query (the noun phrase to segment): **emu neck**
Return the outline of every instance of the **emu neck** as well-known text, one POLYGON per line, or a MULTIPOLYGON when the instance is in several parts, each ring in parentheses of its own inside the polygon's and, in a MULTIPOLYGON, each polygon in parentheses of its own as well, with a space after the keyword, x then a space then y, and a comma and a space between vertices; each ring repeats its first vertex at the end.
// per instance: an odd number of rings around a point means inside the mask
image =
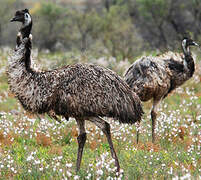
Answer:
MULTIPOLYGON (((27 71, 32 73, 33 71, 31 67, 31 54, 32 44, 30 40, 31 39, 29 39, 25 46, 26 51, 25 49, 24 59, 25 65, 27 71)), ((22 28, 20 30, 22 37, 22 39, 27 38, 29 38, 30 32, 31 34, 32 26, 32 20, 30 24, 26 26, 23 24, 22 28)))
POLYGON ((191 55, 190 49, 189 46, 185 46, 187 45, 183 46, 182 44, 182 49, 185 56, 187 56, 191 55))
POLYGON ((22 39, 24 39, 26 36, 28 39, 32 29, 32 21, 29 25, 25 26, 23 25, 20 30, 20 31, 22 35, 22 39))
POLYGON ((193 58, 191 53, 190 50, 189 46, 185 47, 182 47, 184 55, 184 66, 189 72, 189 77, 192 77, 194 73, 195 69, 195 66, 193 58))
POLYGON ((191 53, 190 55, 185 55, 184 60, 186 63, 187 68, 189 73, 189 77, 192 77, 194 73, 195 69, 195 65, 192 55, 191 57, 191 53))
POLYGON ((31 39, 29 39, 25 46, 26 50, 25 51, 24 57, 25 65, 27 71, 33 73, 33 71, 31 67, 31 52, 32 44, 30 40, 31 39))

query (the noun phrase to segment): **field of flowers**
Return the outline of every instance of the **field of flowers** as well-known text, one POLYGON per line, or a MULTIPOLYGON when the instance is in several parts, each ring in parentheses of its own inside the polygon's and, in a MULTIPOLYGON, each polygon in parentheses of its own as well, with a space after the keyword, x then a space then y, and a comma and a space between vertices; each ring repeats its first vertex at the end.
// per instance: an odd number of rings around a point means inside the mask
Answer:
MULTIPOLYGON (((103 133, 91 123, 87 123, 87 140, 83 156, 80 172, 76 173, 75 168, 77 152, 77 127, 73 118, 68 121, 62 120, 61 124, 45 115, 41 116, 30 114, 24 111, 21 106, 9 91, 6 74, 6 69, 9 49, 0 50, 0 179, 101 179, 105 179, 109 180, 116 179, 175 179, 173 180, 201 179, 201 61, 196 61, 196 72, 193 78, 175 91, 164 100, 159 108, 156 128, 157 138, 155 145, 151 143, 151 127, 150 114, 151 102, 143 103, 145 114, 141 122, 140 133, 140 143, 136 145, 136 127, 118 123, 111 119, 104 119, 111 124, 111 131, 114 144, 121 166, 121 174, 116 177, 114 162, 110 155, 109 146, 103 133)), ((57 67, 67 63, 86 62, 97 63, 101 65, 112 69, 121 75, 130 64, 129 62, 125 61, 116 62, 114 58, 101 58, 97 59, 84 55, 75 57, 70 54, 42 54, 38 55, 36 50, 33 56, 37 58, 36 63, 41 65, 44 69, 57 67)))

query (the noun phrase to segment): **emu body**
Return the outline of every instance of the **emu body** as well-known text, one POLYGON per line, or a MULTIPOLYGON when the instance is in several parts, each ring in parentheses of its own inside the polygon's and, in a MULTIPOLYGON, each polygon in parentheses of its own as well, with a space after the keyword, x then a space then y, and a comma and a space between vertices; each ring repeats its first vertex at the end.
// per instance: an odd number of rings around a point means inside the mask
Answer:
MULTIPOLYGON (((164 99, 170 92, 181 85, 186 81, 192 77, 195 69, 194 61, 188 46, 198 45, 190 39, 185 38, 182 42, 183 54, 168 52, 160 56, 154 57, 150 56, 141 58, 134 62, 131 66, 126 72, 124 76, 125 80, 128 84, 133 90, 140 97, 141 101, 147 101, 153 98, 153 104, 151 112, 152 126, 152 141, 155 142, 155 124, 157 113, 157 106, 159 105, 160 101, 164 99)), ((137 137, 137 143, 138 141, 138 135, 137 137)))
POLYGON ((34 113, 44 113, 53 110, 58 115, 63 115, 80 118, 80 117, 103 116, 118 118, 121 123, 133 123, 139 120, 141 113, 140 109, 141 107, 139 98, 135 95, 121 78, 110 70, 91 64, 77 64, 60 68, 50 71, 44 71, 38 72, 30 68, 27 68, 24 57, 23 46, 20 47, 11 58, 8 71, 9 82, 11 91, 15 94, 25 109, 34 113), (132 104, 127 107, 129 102, 132 104))

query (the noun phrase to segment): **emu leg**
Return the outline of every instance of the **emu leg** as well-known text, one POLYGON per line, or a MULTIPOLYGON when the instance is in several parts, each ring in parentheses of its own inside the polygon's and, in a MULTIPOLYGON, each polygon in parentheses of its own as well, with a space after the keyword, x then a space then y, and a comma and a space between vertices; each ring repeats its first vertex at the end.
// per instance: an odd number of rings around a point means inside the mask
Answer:
POLYGON ((100 118, 99 117, 95 117, 88 120, 92 122, 101 129, 106 136, 107 138, 107 140, 109 144, 112 157, 115 161, 115 165, 117 169, 117 173, 118 172, 120 171, 120 167, 118 158, 114 149, 114 148, 111 136, 110 127, 109 123, 108 123, 100 118))
POLYGON ((152 143, 156 142, 155 141, 155 130, 156 116, 157 116, 156 112, 152 110, 151 112, 152 126, 152 143))
POLYGON ((160 103, 160 100, 158 100, 154 99, 152 108, 151 112, 152 126, 152 143, 156 142, 155 141, 155 128, 156 122, 157 112, 156 114, 158 104, 160 103))
POLYGON ((137 132, 137 136, 136 139, 138 145, 139 142, 139 134, 140 136, 139 129, 140 123, 138 123, 136 124, 137 132))
POLYGON ((138 145, 139 142, 139 130, 137 130, 137 138, 136 139, 138 145))
POLYGON ((64 116, 67 122, 68 120, 69 122, 69 117, 66 115, 64 115, 64 116))
POLYGON ((86 140, 85 124, 85 121, 84 120, 76 119, 78 126, 79 130, 79 134, 77 138, 78 144, 77 160, 76 165, 76 171, 79 171, 80 170, 80 166, 82 158, 83 151, 86 140))

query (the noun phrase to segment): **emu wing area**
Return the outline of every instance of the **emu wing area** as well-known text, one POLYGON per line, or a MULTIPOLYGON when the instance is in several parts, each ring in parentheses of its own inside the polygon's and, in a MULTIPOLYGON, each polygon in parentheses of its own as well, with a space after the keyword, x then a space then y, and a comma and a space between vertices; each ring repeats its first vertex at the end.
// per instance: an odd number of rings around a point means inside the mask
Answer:
POLYGON ((143 101, 147 101, 152 98, 156 98, 160 99, 161 98, 167 93, 169 88, 170 88, 170 80, 169 76, 170 72, 167 68, 166 62, 162 60, 158 60, 154 58, 150 57, 141 57, 143 58, 139 59, 135 62, 133 64, 127 71, 125 75, 125 80, 128 84, 137 94, 140 98, 143 101))
POLYGON ((72 117, 84 118, 96 116, 102 116, 113 117, 117 119, 123 123, 133 123, 137 121, 140 121, 142 113, 143 113, 140 101, 138 97, 135 93, 133 93, 126 83, 117 75, 108 69, 103 68, 99 66, 94 65, 80 64, 75 64, 77 65, 68 66, 57 71, 60 75, 56 80, 59 82, 56 89, 55 94, 55 109, 54 109, 57 114, 66 114, 72 117))

